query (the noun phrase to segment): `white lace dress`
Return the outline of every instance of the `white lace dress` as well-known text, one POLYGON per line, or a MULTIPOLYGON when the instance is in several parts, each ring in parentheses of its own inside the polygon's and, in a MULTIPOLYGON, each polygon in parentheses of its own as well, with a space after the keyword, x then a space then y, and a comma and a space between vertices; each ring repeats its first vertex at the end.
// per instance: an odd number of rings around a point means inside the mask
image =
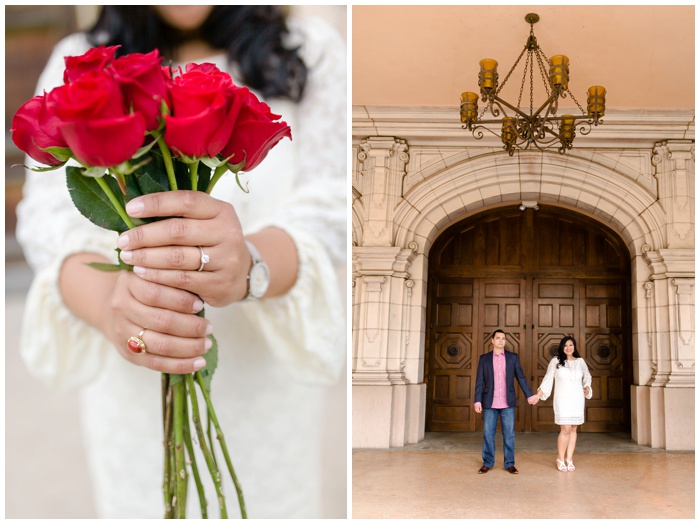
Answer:
POLYGON ((546 400, 550 395, 554 386, 554 398, 553 405, 555 417, 555 423, 559 425, 581 425, 584 421, 584 410, 585 398, 590 399, 592 395, 591 376, 583 357, 565 361, 565 366, 558 367, 559 361, 557 356, 550 361, 544 378, 539 388, 543 391, 542 400, 546 400), (589 386, 589 393, 584 397, 584 386, 589 386))
MULTIPOLYGON (((263 301, 238 303, 222 308, 205 308, 219 343, 219 364, 212 384, 214 401, 245 496, 249 518, 311 518, 320 516, 322 485, 320 473, 322 421, 326 410, 346 407, 325 405, 325 386, 336 381, 346 360, 346 315, 338 278, 346 263, 347 182, 346 49, 341 37, 320 19, 300 18, 289 23, 310 72, 304 98, 300 104, 277 100, 265 100, 292 127, 293 141, 283 140, 251 174, 246 176, 250 193, 240 191, 232 175, 222 178, 212 196, 233 203, 246 234, 272 225, 286 230, 295 242, 301 261, 296 284, 286 296, 263 301)), ((17 236, 36 275, 28 295, 21 335, 21 354, 31 373, 57 389, 81 387, 82 425, 100 518, 160 518, 162 514, 162 447, 160 374, 128 363, 100 333, 76 317, 64 306, 56 282, 65 257, 76 252, 97 252, 115 261, 116 233, 95 227, 76 210, 69 197, 63 171, 27 172, 23 201, 19 204, 17 236)), ((83 34, 75 34, 58 44, 39 82, 37 94, 61 84, 65 55, 80 55, 90 48, 83 34)), ((237 516, 235 494, 230 484, 226 486, 230 516, 237 516)), ((228 67, 223 55, 197 62, 215 62, 222 70, 228 67)), ((214 498, 209 503, 210 515, 219 516, 214 498)), ((194 499, 187 505, 197 517, 199 504, 194 499)))

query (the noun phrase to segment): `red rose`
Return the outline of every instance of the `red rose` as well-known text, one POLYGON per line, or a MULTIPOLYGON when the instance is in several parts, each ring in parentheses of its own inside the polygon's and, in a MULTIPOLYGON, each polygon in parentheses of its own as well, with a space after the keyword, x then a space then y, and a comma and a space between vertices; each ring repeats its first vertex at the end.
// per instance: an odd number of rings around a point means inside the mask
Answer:
POLYGON ((144 115, 148 131, 158 128, 161 112, 161 103, 164 99, 168 105, 167 88, 166 84, 169 80, 160 66, 161 59, 157 49, 147 54, 135 53, 120 57, 112 63, 111 69, 120 85, 125 98, 126 106, 144 115))
POLYGON ((276 122, 281 117, 272 113, 268 105, 258 100, 252 93, 248 93, 247 104, 240 112, 229 141, 222 151, 222 156, 227 158, 234 155, 228 162, 232 164, 237 164, 245 160, 243 171, 250 171, 259 165, 273 147, 284 137, 292 139, 290 127, 284 121, 276 122))
POLYGON ((172 116, 166 116, 165 143, 179 154, 194 157, 208 156, 213 158, 219 154, 228 141, 232 128, 245 99, 238 95, 242 90, 234 85, 230 75, 221 71, 212 64, 188 64, 186 72, 175 78, 169 92, 172 108, 172 116))
POLYGON ((65 57, 64 83, 67 84, 73 82, 83 74, 96 71, 102 71, 113 61, 115 52, 120 46, 105 47, 104 45, 91 49, 81 56, 70 57, 65 57))
POLYGON ((146 128, 144 116, 139 113, 128 113, 124 107, 124 100, 118 82, 107 72, 92 72, 80 76, 75 82, 56 88, 46 95, 47 110, 59 120, 58 127, 65 141, 75 157, 84 164, 89 166, 112 167, 130 159, 142 145, 146 128))
POLYGON ((48 165, 59 165, 63 162, 47 152, 41 150, 51 147, 58 147, 65 148, 67 145, 58 128, 55 119, 51 119, 46 110, 45 95, 34 97, 23 105, 14 116, 11 129, 12 139, 18 148, 40 163, 48 165))

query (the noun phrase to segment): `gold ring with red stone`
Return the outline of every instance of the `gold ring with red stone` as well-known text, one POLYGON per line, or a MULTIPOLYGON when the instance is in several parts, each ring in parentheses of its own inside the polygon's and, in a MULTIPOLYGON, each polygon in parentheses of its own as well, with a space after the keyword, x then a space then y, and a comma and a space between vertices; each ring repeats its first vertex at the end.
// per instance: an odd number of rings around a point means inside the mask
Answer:
POLYGON ((146 330, 145 328, 135 337, 129 337, 127 344, 128 349, 134 353, 147 353, 145 342, 141 338, 146 330))

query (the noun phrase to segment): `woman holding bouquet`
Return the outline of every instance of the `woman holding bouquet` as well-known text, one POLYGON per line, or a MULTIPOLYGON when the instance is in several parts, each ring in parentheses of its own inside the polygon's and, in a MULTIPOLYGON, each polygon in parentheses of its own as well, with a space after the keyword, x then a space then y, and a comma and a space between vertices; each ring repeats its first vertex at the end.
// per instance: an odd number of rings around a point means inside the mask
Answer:
MULTIPOLYGON (((213 64, 266 101, 290 125, 293 142, 283 129, 273 150, 246 148, 243 180, 248 192, 241 191, 233 174, 221 178, 212 192, 182 190, 145 195, 130 201, 125 210, 133 220, 172 217, 140 225, 119 235, 91 224, 74 208, 62 172, 28 172, 23 199, 18 209, 18 238, 36 275, 29 293, 22 331, 22 354, 31 372, 57 388, 80 387, 83 425, 99 515, 106 518, 152 518, 162 516, 163 439, 160 373, 191 373, 201 368, 213 342, 206 336, 213 332, 218 342, 218 365, 212 381, 212 395, 245 496, 249 518, 305 518, 321 516, 320 446, 324 403, 320 386, 335 382, 345 360, 345 316, 335 271, 345 263, 346 199, 345 151, 346 143, 346 62, 344 45, 335 32, 316 20, 287 19, 282 8, 271 6, 105 6, 94 29, 68 37, 58 44, 39 82, 38 94, 64 83, 64 57, 78 57, 97 45, 118 46, 117 56, 156 50, 184 70, 187 63, 213 64), (133 271, 104 272, 88 267, 87 263, 117 263, 116 249, 133 271), (206 306, 206 318, 195 315, 206 306)), ((213 141, 198 135, 182 137, 182 149, 198 142, 206 149, 213 141)), ((197 503, 188 503, 188 513, 197 517, 197 503)))

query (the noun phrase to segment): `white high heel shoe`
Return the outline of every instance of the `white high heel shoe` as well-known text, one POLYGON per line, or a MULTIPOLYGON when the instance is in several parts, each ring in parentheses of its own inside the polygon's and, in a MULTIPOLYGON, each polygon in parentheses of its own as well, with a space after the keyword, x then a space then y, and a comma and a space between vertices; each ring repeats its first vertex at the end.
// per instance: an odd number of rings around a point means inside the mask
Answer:
POLYGON ((566 469, 569 471, 575 471, 576 468, 575 467, 572 460, 568 460, 567 458, 566 463, 566 469))
POLYGON ((565 472, 568 470, 567 465, 566 465, 564 460, 561 460, 557 458, 556 461, 557 465, 557 469, 560 471, 565 472))

